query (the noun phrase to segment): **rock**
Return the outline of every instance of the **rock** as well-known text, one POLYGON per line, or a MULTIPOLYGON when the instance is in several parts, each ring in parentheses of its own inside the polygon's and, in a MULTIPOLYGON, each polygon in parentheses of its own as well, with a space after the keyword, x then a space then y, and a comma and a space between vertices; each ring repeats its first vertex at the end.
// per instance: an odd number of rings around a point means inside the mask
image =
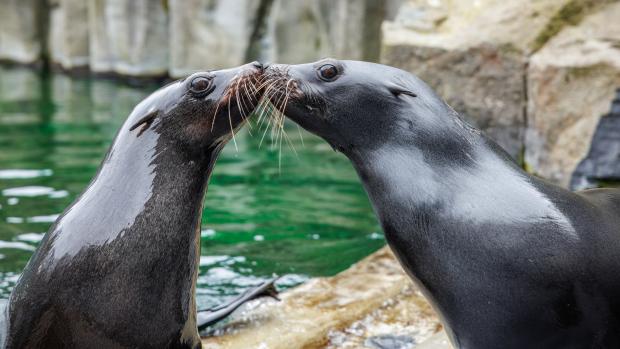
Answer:
POLYGON ((397 348, 404 345, 420 343, 438 331, 441 327, 434 316, 434 312, 426 302, 412 282, 408 283, 406 287, 396 296, 386 301, 379 307, 361 319, 354 322, 343 330, 333 330, 329 332, 327 349, 334 349, 372 347, 397 348))
POLYGON ((382 62, 414 73, 427 82, 456 110, 472 123, 483 129, 515 158, 519 157, 524 146, 526 87, 524 82, 527 64, 527 56, 539 35, 553 17, 568 0, 516 1, 499 1, 493 0, 428 2, 420 0, 410 0, 402 6, 395 20, 385 23, 383 29, 384 41, 382 51, 382 62))
POLYGON ((419 345, 414 348, 419 349, 451 349, 453 348, 445 332, 446 331, 441 331, 419 345))
POLYGON ((93 0, 88 2, 90 37, 90 66, 92 71, 98 73, 116 73, 124 75, 143 77, 168 75, 168 18, 164 7, 165 1, 151 0, 135 0, 131 1, 119 0, 93 0))
POLYGON ((4 0, 0 12, 0 60, 3 60, 25 64, 32 64, 38 62, 41 56, 42 51, 41 38, 42 27, 45 23, 44 16, 44 8, 39 0, 4 0))
POLYGON ((599 118, 609 110, 609 104, 613 97, 615 89, 620 86, 620 24, 617 20, 620 16, 620 3, 616 2, 600 7, 592 13, 585 16, 579 24, 566 26, 530 59, 527 82, 528 88, 528 102, 527 106, 528 120, 525 159, 527 166, 536 173, 562 185, 567 185, 571 174, 580 160, 585 156, 599 118))
POLYGON ((282 63, 293 64, 312 61, 330 54, 326 44, 327 38, 325 19, 320 16, 319 2, 312 0, 287 1, 283 0, 276 0, 270 13, 265 47, 261 55, 268 61, 282 63))
POLYGON ((571 190, 580 190, 598 187, 601 181, 612 181, 616 182, 620 181, 620 89, 618 89, 609 114, 602 117, 597 126, 587 156, 580 162, 572 176, 570 186, 571 190))
MULTIPOLYGON (((379 328, 379 326, 366 326, 366 324, 380 323, 388 317, 396 318, 399 308, 407 312, 406 320, 400 323, 400 329, 407 333, 418 333, 416 339, 421 341, 429 337, 440 328, 439 322, 426 301, 415 288, 396 260, 394 256, 386 247, 356 264, 349 269, 333 277, 313 279, 297 287, 280 294, 282 301, 260 300, 246 304, 246 310, 238 314, 233 314, 234 319, 223 327, 216 330, 214 336, 203 339, 203 348, 208 349, 239 348, 265 348, 276 349, 303 348, 307 349, 331 347, 346 348, 359 348, 354 343, 364 343, 367 337, 361 332, 355 335, 356 341, 349 344, 347 333, 341 338, 345 341, 335 345, 333 331, 345 331, 349 328, 379 328)), ((398 328, 398 321, 392 320, 391 325, 384 328, 393 329, 398 328)), ((375 335, 368 331, 368 336, 375 335)))
POLYGON ((87 67, 89 62, 89 38, 88 15, 88 3, 81 0, 57 0, 54 2, 50 2, 50 17, 48 45, 48 50, 51 62, 58 65, 64 69, 69 70, 87 67))
POLYGON ((368 338, 365 342, 365 346, 370 348, 377 349, 412 349, 416 344, 416 340, 409 336, 387 335, 379 335, 368 338))
POLYGON ((256 26, 260 25, 258 16, 261 3, 266 1, 238 0, 169 0, 170 26, 170 75, 178 77, 200 70, 225 68, 240 65, 246 62, 251 38, 256 26))
POLYGON ((323 0, 317 1, 311 0, 293 1, 275 0, 269 17, 268 32, 265 39, 266 45, 262 54, 262 58, 269 61, 291 64, 310 62, 326 57, 332 56, 341 59, 351 59, 376 61, 379 56, 381 36, 381 24, 386 14, 402 0, 323 0))

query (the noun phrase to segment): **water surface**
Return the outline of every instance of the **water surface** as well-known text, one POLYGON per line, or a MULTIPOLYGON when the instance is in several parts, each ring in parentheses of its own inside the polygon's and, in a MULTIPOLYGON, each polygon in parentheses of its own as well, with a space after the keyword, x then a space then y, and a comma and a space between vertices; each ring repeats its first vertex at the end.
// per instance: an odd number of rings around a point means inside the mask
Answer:
MULTIPOLYGON (((237 150, 232 142, 226 147, 215 168, 205 202, 201 235, 201 260, 197 294, 199 306, 206 307, 216 304, 275 274, 284 276, 278 284, 282 287, 293 286, 312 276, 332 276, 382 246, 384 241, 365 194, 349 162, 341 155, 333 152, 325 142, 304 132, 299 132, 292 123, 287 129, 297 154, 283 144, 281 155, 277 148, 271 149, 267 140, 259 148, 260 136, 255 127, 251 137, 246 131, 236 137, 237 150)), ((7 298, 18 277, 43 235, 61 212, 81 193, 96 171, 117 130, 135 105, 158 86, 132 87, 119 82, 44 74, 17 68, 0 68, 0 298, 7 298)))

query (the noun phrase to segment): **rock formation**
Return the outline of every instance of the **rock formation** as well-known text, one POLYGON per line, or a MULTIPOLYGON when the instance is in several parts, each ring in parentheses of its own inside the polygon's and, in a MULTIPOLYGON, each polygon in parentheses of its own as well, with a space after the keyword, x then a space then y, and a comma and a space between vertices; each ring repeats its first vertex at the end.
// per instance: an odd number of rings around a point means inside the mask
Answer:
POLYGON ((617 87, 620 87, 620 21, 620 2, 614 2, 609 4, 596 6, 591 14, 584 14, 578 24, 566 26, 531 57, 527 75, 528 95, 527 109, 528 123, 526 136, 525 161, 533 172, 563 185, 567 185, 571 174, 580 160, 586 155, 596 126, 601 116, 607 113, 617 87))
POLYGON ((43 28, 47 23, 44 15, 47 8, 44 5, 42 0, 4 0, 1 6, 0 13, 0 60, 28 64, 33 64, 39 61, 44 43, 44 39, 42 34, 43 28))
POLYGON ((604 0, 528 0, 506 1, 490 0, 468 1, 434 1, 410 0, 401 7, 395 20, 384 23, 383 62, 414 72, 428 82, 459 112, 467 119, 483 129, 529 170, 562 185, 567 185, 571 174, 577 164, 586 153, 597 121, 606 111, 616 88, 620 86, 619 74, 620 46, 620 22, 613 19, 620 16, 620 2, 604 0))
POLYGON ((620 182, 620 88, 616 92, 616 96, 612 104, 610 112, 601 118, 596 128, 587 156, 580 162, 572 176, 570 188, 576 190, 594 188, 606 181, 620 182))

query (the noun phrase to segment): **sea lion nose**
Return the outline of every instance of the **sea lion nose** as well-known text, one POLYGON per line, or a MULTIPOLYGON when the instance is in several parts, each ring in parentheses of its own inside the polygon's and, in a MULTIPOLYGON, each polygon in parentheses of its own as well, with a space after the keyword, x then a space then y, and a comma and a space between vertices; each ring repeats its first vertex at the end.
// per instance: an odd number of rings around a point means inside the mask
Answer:
POLYGON ((264 67, 263 63, 262 63, 258 61, 255 61, 249 64, 256 68, 262 71, 263 70, 266 68, 264 67))

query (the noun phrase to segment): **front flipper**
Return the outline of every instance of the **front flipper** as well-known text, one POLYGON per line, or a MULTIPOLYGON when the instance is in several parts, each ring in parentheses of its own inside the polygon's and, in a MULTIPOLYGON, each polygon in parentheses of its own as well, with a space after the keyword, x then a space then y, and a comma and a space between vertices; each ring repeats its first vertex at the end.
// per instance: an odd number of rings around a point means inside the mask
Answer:
POLYGON ((246 290, 245 292, 227 304, 221 305, 208 309, 198 311, 197 318, 198 330, 201 331, 207 327, 212 325, 222 320, 233 312, 243 304, 249 301, 265 296, 273 298, 279 301, 278 294, 274 284, 279 277, 275 277, 251 289, 246 290))

